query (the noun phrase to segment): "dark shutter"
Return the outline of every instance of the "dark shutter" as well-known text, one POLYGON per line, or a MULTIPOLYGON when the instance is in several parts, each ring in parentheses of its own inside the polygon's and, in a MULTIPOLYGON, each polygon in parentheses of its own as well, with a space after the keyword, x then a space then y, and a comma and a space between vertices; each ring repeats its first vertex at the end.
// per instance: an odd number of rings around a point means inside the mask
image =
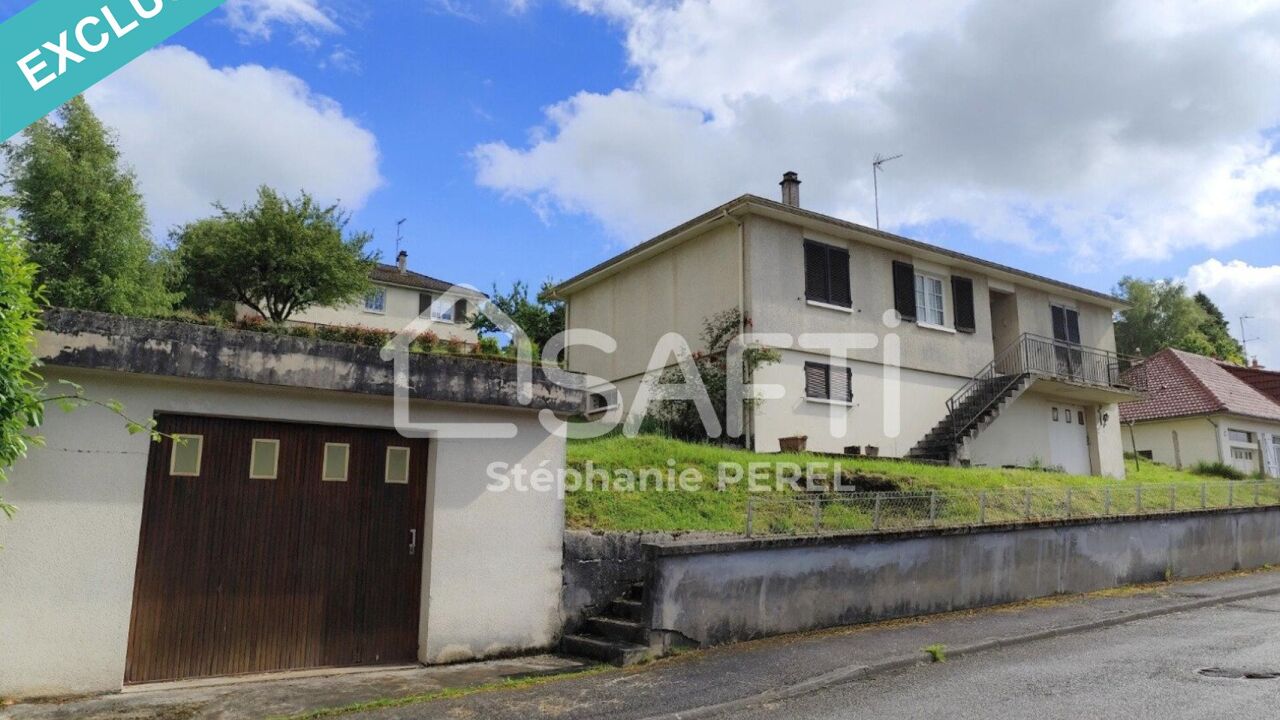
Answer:
POLYGON ((1055 341, 1068 341, 1066 314, 1065 309, 1059 306, 1051 306, 1053 336, 1055 341))
POLYGON ((456 302, 454 308, 454 320, 458 323, 463 323, 467 321, 468 307, 466 299, 461 299, 456 302))
POLYGON ((914 266, 910 263, 894 261, 892 270, 894 287, 894 307, 902 320, 912 322, 916 321, 916 303, 914 266))
POLYGON ((1080 344, 1081 340, 1078 311, 1071 309, 1065 309, 1066 330, 1067 334, 1066 339, 1071 343, 1076 344, 1080 344))
POLYGON ((840 367, 828 366, 828 375, 830 379, 829 395, 827 399, 845 402, 852 402, 852 370, 848 367, 840 367))
POLYGON ((952 276, 951 281, 953 294, 954 316, 955 329, 960 332, 971 333, 976 332, 976 323, 973 293, 973 283, 970 279, 958 276, 952 276))
POLYGON ((806 396, 810 398, 829 399, 829 366, 811 362, 805 362, 805 388, 806 396))
POLYGON ((830 275, 830 287, 831 291, 829 303, 843 307, 851 307, 850 268, 850 259, 849 252, 843 248, 829 247, 828 252, 830 275))
POLYGON ((419 293, 419 314, 420 316, 426 313, 432 304, 433 299, 431 295, 426 293, 419 293))
POLYGON ((830 275, 829 264, 829 257, 824 245, 807 241, 804 244, 805 282, 806 299, 820 302, 829 302, 830 293, 829 282, 830 275))

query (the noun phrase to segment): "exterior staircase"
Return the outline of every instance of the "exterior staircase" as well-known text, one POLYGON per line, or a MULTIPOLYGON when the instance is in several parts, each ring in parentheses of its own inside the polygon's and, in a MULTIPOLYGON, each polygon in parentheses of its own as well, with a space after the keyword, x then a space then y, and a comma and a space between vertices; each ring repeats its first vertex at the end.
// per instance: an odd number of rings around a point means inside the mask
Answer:
POLYGON ((651 648, 648 627, 643 618, 644 583, 635 583, 629 587, 624 595, 614 600, 598 615, 591 616, 577 633, 565 636, 561 643, 561 651, 571 655, 590 658, 620 666, 631 665, 654 657, 656 653, 651 648))
POLYGON ((998 375, 980 380, 973 392, 968 394, 950 410, 947 415, 918 443, 908 453, 909 458, 950 464, 958 455, 966 439, 976 436, 996 419, 1004 407, 1021 395, 1034 380, 1028 372, 1019 374, 998 375))

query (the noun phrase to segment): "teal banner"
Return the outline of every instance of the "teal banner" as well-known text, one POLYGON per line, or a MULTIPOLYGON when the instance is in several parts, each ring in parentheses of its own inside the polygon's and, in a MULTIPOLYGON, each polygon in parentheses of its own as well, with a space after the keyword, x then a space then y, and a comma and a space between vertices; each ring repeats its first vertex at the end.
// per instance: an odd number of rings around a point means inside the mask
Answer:
POLYGON ((212 10, 226 0, 40 0, 0 25, 0 139, 7 139, 212 10))

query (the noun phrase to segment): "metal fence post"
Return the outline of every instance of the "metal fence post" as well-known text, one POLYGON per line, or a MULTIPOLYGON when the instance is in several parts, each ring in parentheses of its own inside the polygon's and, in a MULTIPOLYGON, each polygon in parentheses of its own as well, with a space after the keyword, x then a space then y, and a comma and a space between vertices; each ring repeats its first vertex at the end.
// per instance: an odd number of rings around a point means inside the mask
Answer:
POLYGON ((1142 514, 1143 510, 1142 493, 1142 485, 1138 484, 1135 489, 1136 503, 1135 514, 1142 514))
POLYGON ((813 515, 815 535, 821 535, 821 498, 815 496, 814 499, 813 515))
POLYGON ((1065 514, 1067 519, 1070 519, 1072 515, 1072 498, 1073 490, 1070 486, 1066 488, 1065 505, 1065 514))
POLYGON ((746 526, 746 537, 751 538, 753 533, 754 497, 749 495, 747 503, 746 526))
POLYGON ((1201 490, 1200 494, 1201 508, 1203 509, 1207 509, 1207 482, 1202 482, 1201 490))
POLYGON ((937 505, 937 490, 930 492, 929 521, 931 525, 936 525, 937 505))
POLYGON ((1234 489, 1235 485, 1234 481, 1228 481, 1228 498, 1227 507, 1229 508, 1233 506, 1234 502, 1234 489))
POLYGON ((873 519, 873 529, 877 530, 880 528, 881 514, 881 507, 882 495, 881 493, 877 493, 874 500, 873 519))
POLYGON ((1176 486, 1170 484, 1169 493, 1169 499, 1170 503, 1169 510, 1171 512, 1176 512, 1176 486))
POLYGON ((1256 506, 1260 504, 1259 490, 1261 483, 1255 482, 1253 485, 1253 495, 1254 505, 1256 506))
POLYGON ((979 511, 978 524, 985 524, 986 520, 986 511, 987 497, 985 491, 979 491, 979 511))
POLYGON ((1024 490, 1024 512, 1025 520, 1030 521, 1031 517, 1032 504, 1031 491, 1030 487, 1024 490))
POLYGON ((1112 501, 1112 487, 1108 484, 1104 489, 1104 500, 1103 515, 1107 516, 1111 515, 1112 501))

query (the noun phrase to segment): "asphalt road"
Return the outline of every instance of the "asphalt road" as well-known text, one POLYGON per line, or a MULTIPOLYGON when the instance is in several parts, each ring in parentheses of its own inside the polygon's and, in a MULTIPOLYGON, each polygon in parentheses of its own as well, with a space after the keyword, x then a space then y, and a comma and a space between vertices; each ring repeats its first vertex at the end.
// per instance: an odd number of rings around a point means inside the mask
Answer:
POLYGON ((1197 671, 1211 667, 1280 673, 1280 597, 1273 596, 1138 621, 1102 630, 1066 636, 958 658, 939 664, 916 666, 894 674, 865 678, 792 699, 732 712, 721 717, 802 720, 933 718, 963 719, 1022 718, 1049 720, 1056 718, 1161 719, 1264 718, 1280 716, 1280 679, 1208 678, 1197 671))

